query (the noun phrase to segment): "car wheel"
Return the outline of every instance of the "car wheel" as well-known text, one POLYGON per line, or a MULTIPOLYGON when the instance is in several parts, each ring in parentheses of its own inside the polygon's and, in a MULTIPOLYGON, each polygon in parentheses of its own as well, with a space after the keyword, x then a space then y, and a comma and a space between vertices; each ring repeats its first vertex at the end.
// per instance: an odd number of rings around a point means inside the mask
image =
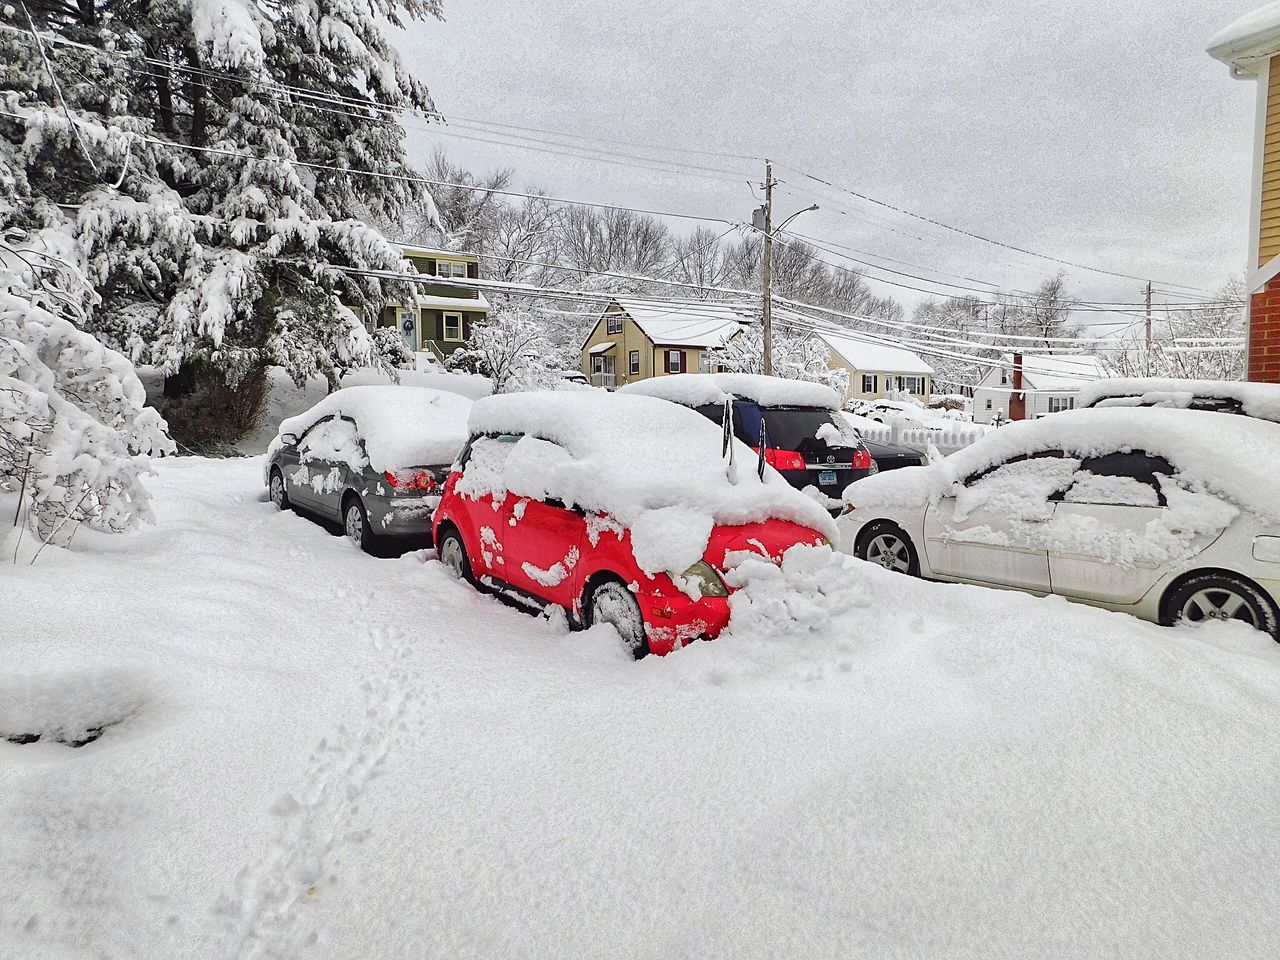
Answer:
POLYGON ((368 553, 373 553, 376 545, 376 539, 368 522, 367 515, 362 502, 357 497, 353 497, 347 501, 343 515, 343 527, 345 535, 357 546, 368 553))
POLYGON ((611 580, 597 586, 591 591, 587 608, 587 627, 599 623, 607 623, 615 628, 634 658, 638 660, 650 653, 644 623, 639 605, 631 591, 621 582, 611 580))
POLYGON ((291 506, 283 476, 278 468, 273 468, 270 475, 269 486, 270 501, 281 511, 288 510, 291 506))
POLYGON ((1168 626, 1180 622, 1241 621, 1270 634, 1274 638, 1280 641, 1280 621, 1274 603, 1253 583, 1241 577, 1223 573, 1206 573, 1192 576, 1181 583, 1166 596, 1162 621, 1168 626))
POLYGON ((438 546, 438 556, 440 561, 454 578, 474 583, 470 563, 460 536, 457 530, 450 528, 443 535, 438 546))
POLYGON ((859 536, 854 554, 864 560, 877 564, 888 570, 914 576, 919 576, 918 556, 911 539, 901 528, 889 523, 873 523, 859 536))

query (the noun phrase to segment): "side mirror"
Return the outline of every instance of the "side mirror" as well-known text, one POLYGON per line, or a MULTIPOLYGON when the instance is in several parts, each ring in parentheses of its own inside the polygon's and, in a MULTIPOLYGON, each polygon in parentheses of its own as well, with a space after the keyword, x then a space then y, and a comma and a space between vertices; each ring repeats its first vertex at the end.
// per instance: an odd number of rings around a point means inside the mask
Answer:
POLYGON ((298 438, 295 434, 289 433, 281 434, 281 441, 284 445, 291 446, 296 446, 298 442, 298 438))

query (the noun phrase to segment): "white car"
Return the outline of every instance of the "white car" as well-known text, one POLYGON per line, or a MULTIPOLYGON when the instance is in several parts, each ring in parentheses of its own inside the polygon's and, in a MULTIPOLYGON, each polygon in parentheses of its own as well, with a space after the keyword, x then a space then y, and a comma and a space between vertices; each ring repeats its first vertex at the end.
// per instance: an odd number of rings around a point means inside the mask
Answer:
POLYGON ((845 511, 839 521, 842 550, 893 570, 937 580, 979 584, 1063 597, 1165 623, 1226 619, 1243 621, 1280 638, 1280 423, 1258 417, 1183 409, 1114 406, 1068 412, 1011 424, 938 463, 876 475, 851 484, 844 493, 845 511))

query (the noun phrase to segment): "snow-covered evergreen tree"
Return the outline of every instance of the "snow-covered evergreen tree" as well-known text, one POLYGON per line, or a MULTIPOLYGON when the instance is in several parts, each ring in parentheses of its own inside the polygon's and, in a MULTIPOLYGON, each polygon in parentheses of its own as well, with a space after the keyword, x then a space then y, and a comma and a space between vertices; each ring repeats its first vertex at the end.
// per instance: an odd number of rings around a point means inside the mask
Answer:
POLYGON ((45 540, 65 540, 74 530, 74 520, 116 531, 126 530, 151 517, 148 494, 139 479, 148 472, 147 457, 173 452, 174 446, 156 409, 144 407, 145 393, 130 361, 78 328, 67 316, 79 318, 95 299, 74 259, 78 254, 67 230, 47 229, 31 236, 12 229, 0 242, 0 489, 19 490, 18 521, 25 521, 45 540))
MULTIPOLYGON (((427 90, 407 72, 384 35, 384 24, 439 15, 439 0, 323 0, 283 6, 263 0, 134 0, 61 4, 40 1, 29 7, 36 31, 0 33, 0 178, 13 183, 16 202, 4 212, 0 227, 45 228, 56 203, 75 208, 74 234, 103 302, 87 316, 88 328, 138 362, 156 364, 169 376, 170 412, 189 434, 207 432, 226 440, 253 424, 268 364, 281 364, 296 380, 322 373, 335 385, 344 369, 379 361, 356 311, 379 309, 388 296, 408 297, 411 287, 353 275, 347 269, 410 272, 398 250, 361 216, 394 217, 418 192, 408 175, 396 110, 433 110, 427 90)), ((4 23, 25 30, 27 9, 4 8, 4 23)))

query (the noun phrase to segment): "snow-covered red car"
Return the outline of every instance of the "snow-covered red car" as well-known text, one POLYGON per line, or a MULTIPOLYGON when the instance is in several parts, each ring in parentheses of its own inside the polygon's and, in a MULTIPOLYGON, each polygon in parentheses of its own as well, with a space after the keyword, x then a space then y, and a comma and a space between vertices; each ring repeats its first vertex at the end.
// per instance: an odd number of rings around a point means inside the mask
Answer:
POLYGON ((1187 407, 1181 398, 1173 406, 1136 409, 1133 404, 1077 410, 1008 425, 938 463, 870 477, 845 490, 846 511, 839 520, 842 550, 893 570, 939 580, 973 583, 1062 597, 1168 624, 1180 621, 1241 620, 1280 638, 1280 421, 1280 407, 1255 390, 1240 400, 1254 415, 1232 416, 1187 407))
POLYGON ((271 501, 280 509, 296 508, 326 520, 340 522, 348 538, 368 552, 374 552, 380 542, 394 538, 426 537, 430 533, 432 514, 439 500, 449 466, 465 444, 471 400, 454 393, 417 386, 350 386, 328 395, 306 412, 284 420, 268 450, 263 474, 271 501))
POLYGON ((612 624, 637 658, 649 652, 665 654, 695 639, 715 637, 728 623, 730 586, 725 577, 737 554, 765 555, 776 562, 794 545, 831 543, 837 531, 825 509, 794 489, 745 445, 722 437, 722 430, 694 411, 655 398, 577 391, 518 394, 486 398, 475 403, 470 416, 471 438, 449 476, 433 524, 439 559, 455 576, 495 590, 540 609, 553 605, 564 609, 573 625, 612 624))

